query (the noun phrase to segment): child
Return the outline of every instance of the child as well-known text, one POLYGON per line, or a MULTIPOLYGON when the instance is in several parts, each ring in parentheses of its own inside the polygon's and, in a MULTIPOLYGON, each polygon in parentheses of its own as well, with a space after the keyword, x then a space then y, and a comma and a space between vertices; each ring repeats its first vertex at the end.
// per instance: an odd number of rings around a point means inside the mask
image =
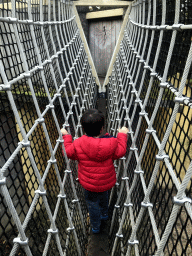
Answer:
POLYGON ((128 129, 124 127, 120 129, 116 139, 108 134, 104 136, 100 137, 104 129, 104 116, 101 111, 94 109, 88 109, 83 115, 81 119, 81 123, 84 131, 86 134, 72 142, 72 136, 64 129, 60 129, 63 136, 66 153, 68 157, 73 160, 78 160, 78 176, 80 184, 82 185, 84 189, 86 202, 88 207, 91 225, 93 233, 100 233, 100 228, 101 220, 108 220, 108 191, 116 184, 116 175, 113 160, 123 157, 125 155, 127 146, 127 137, 128 129))

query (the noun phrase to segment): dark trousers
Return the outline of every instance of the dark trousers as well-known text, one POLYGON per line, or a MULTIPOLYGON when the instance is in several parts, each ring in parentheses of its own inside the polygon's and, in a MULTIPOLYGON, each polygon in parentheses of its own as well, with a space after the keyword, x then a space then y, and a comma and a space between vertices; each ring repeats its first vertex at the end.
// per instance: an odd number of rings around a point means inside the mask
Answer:
POLYGON ((108 191, 102 192, 92 192, 84 189, 85 198, 87 205, 89 213, 91 225, 94 230, 98 230, 100 229, 101 219, 104 217, 108 216, 108 191))

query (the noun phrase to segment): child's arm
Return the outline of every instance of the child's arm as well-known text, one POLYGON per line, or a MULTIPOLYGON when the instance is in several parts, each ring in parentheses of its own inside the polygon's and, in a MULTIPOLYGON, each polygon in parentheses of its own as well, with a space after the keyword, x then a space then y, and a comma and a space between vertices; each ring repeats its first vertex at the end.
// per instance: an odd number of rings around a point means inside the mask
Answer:
POLYGON ((72 140, 72 136, 69 134, 68 134, 67 130, 63 129, 61 129, 61 132, 63 136, 64 141, 64 145, 67 156, 69 158, 73 160, 77 160, 77 156, 76 153, 72 140))
POLYGON ((117 136, 117 140, 118 144, 115 152, 113 156, 113 160, 118 159, 122 157, 126 154, 127 146, 127 134, 129 130, 126 127, 122 127, 119 131, 117 136))

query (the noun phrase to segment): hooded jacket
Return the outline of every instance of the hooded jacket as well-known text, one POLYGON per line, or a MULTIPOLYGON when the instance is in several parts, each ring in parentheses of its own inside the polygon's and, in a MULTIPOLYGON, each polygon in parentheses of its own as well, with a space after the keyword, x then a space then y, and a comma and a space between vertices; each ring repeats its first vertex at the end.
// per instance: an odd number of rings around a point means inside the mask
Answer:
POLYGON ((110 189, 115 185, 116 181, 116 175, 113 160, 118 159, 124 156, 126 152, 127 144, 127 134, 122 133, 118 133, 117 138, 112 137, 102 138, 97 138, 91 137, 84 135, 72 142, 72 135, 63 135, 65 149, 67 155, 70 159, 78 161, 78 178, 80 183, 86 190, 94 192, 102 192, 106 191, 110 189))

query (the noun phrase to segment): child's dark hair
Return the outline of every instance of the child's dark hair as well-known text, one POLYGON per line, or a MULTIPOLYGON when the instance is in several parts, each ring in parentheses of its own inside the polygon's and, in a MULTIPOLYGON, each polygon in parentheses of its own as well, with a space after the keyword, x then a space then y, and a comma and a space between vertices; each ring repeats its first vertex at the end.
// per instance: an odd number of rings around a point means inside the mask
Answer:
POLYGON ((104 116, 102 112, 96 109, 87 109, 82 116, 81 121, 82 126, 85 132, 88 136, 90 136, 94 137, 100 135, 100 133, 103 126, 104 128, 104 116))

